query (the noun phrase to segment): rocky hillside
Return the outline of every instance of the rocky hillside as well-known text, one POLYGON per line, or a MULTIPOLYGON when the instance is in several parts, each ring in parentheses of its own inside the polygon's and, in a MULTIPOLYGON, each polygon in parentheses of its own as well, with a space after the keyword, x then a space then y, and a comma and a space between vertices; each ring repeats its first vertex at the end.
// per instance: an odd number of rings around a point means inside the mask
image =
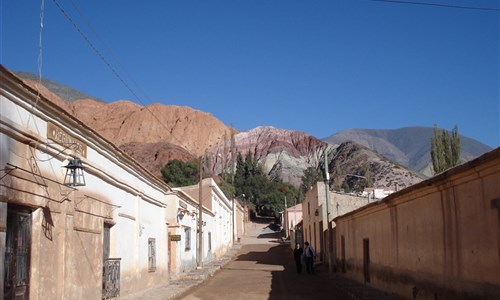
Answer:
MULTIPOLYGON (((369 177, 373 187, 392 187, 397 183, 399 187, 406 187, 419 182, 423 179, 420 176, 402 166, 390 161, 381 155, 368 148, 351 142, 347 142, 337 146, 332 146, 304 133, 300 132, 279 129, 271 127, 258 127, 249 131, 240 133, 235 135, 236 153, 240 152, 244 155, 249 152, 260 162, 272 177, 277 177, 296 186, 300 185, 303 172, 307 167, 314 167, 324 171, 324 153, 327 152, 331 177, 341 187, 345 180, 352 186, 353 177, 348 175, 359 175, 369 177)), ((224 147, 220 147, 212 153, 211 161, 215 162, 215 173, 220 172, 224 165, 224 147)))
POLYGON ((337 190, 346 183, 352 188, 360 181, 365 180, 371 182, 370 186, 377 187, 386 187, 396 189, 401 189, 422 181, 422 176, 390 160, 370 149, 359 144, 349 141, 341 144, 333 149, 329 156, 329 165, 328 167, 334 186, 337 190))
MULTIPOLYGON (((228 172, 234 167, 237 153, 244 155, 249 152, 262 164, 271 177, 278 178, 298 186, 304 170, 309 166, 324 170, 324 154, 326 149, 329 160, 329 167, 332 177, 342 181, 349 180, 347 174, 370 176, 374 186, 391 186, 396 182, 402 187, 408 186, 421 180, 408 170, 387 160, 370 149, 351 143, 333 146, 305 133, 268 127, 259 127, 242 133, 230 128, 208 113, 184 107, 170 105, 154 104, 143 107, 129 101, 119 101, 107 103, 88 98, 65 101, 49 90, 41 86, 42 94, 69 112, 134 158, 151 172, 160 176, 160 168, 172 159, 188 160, 205 154, 209 156, 209 165, 215 175, 224 170, 228 172)), ((37 83, 29 79, 24 79, 28 84, 36 85, 37 83)))
MULTIPOLYGON (((70 87, 48 79, 42 78, 41 82, 44 87, 52 93, 65 100, 70 102, 79 99, 92 99, 101 101, 97 99, 70 87)), ((32 73, 26 72, 14 72, 18 77, 29 80, 33 82, 38 82, 38 76, 32 73)))
POLYGON ((327 144, 313 137, 302 132, 284 130, 271 127, 259 127, 245 132, 241 132, 234 135, 234 151, 228 151, 228 143, 220 143, 216 148, 211 151, 212 161, 215 162, 214 167, 215 172, 219 172, 223 169, 229 170, 236 160, 236 154, 241 153, 244 157, 249 151, 254 158, 262 164, 271 177, 276 178, 280 178, 297 186, 300 185, 303 170, 311 166, 318 167, 322 160, 324 150, 327 144), (234 152, 235 156, 230 155, 234 152))
MULTIPOLYGON (((335 145, 348 141, 352 141, 376 151, 385 157, 398 163, 412 170, 428 176, 432 176, 430 150, 430 141, 434 134, 434 129, 431 127, 408 127, 392 130, 354 129, 344 130, 322 140, 335 145)), ((461 135, 461 153, 462 161, 467 161, 493 149, 473 139, 461 135)))

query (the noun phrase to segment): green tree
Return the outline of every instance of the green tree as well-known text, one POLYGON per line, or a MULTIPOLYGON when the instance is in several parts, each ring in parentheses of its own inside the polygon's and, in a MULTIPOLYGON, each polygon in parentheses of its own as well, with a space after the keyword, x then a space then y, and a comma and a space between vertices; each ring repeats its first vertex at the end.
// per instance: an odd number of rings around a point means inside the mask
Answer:
POLYGON ((252 206, 254 206, 258 214, 276 214, 284 209, 284 198, 287 197, 287 202, 288 206, 293 205, 296 201, 298 193, 297 189, 288 183, 283 183, 281 179, 270 180, 268 176, 264 171, 262 167, 252 156, 249 151, 243 160, 242 154, 237 154, 236 165, 236 171, 234 179, 234 189, 237 196, 245 194, 245 201, 252 206))
POLYGON ((174 187, 187 186, 196 184, 199 180, 199 162, 197 159, 186 162, 176 159, 175 159, 168 162, 166 166, 161 169, 161 172, 166 183, 174 187))
POLYGON ((451 133, 451 134, 446 130, 441 130, 440 131, 436 124, 434 127, 434 135, 431 139, 431 156, 433 167, 435 173, 440 173, 450 168, 455 166, 459 163, 460 159, 460 154, 461 150, 460 139, 458 132, 458 128, 456 124, 451 133))
POLYGON ((301 176, 302 183, 301 181, 300 189, 301 195, 305 195, 309 189, 319 181, 323 181, 324 179, 320 170, 319 170, 314 167, 308 167, 304 172, 302 178, 301 176))

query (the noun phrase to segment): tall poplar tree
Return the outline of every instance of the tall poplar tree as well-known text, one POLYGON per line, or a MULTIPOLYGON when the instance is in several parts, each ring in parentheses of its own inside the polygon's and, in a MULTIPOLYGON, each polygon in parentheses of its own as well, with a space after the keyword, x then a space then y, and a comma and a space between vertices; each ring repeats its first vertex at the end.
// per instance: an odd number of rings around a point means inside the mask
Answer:
POLYGON ((458 132, 458 127, 455 125, 451 133, 451 134, 446 130, 441 130, 440 131, 436 124, 434 127, 434 135, 431 139, 431 155, 433 167, 435 174, 440 173, 450 168, 455 166, 459 163, 460 159, 461 146, 460 145, 460 138, 458 132))

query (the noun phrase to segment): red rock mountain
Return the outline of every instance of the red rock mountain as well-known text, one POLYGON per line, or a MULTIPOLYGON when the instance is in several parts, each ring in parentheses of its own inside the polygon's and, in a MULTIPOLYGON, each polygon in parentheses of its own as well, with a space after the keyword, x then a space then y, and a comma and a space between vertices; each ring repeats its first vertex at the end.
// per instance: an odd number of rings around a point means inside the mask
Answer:
MULTIPOLYGON (((307 167, 323 168, 325 149, 328 154, 330 173, 343 181, 348 180, 345 175, 351 173, 368 172, 372 178, 374 187, 390 186, 396 183, 403 188, 422 180, 412 172, 388 160, 366 148, 351 144, 336 146, 331 145, 305 133, 268 127, 260 127, 244 132, 238 132, 222 123, 211 114, 187 107, 157 104, 143 106, 124 100, 108 103, 91 99, 77 99, 73 101, 66 101, 42 86, 38 89, 47 98, 70 113, 135 159, 154 174, 161 176, 160 169, 171 159, 187 160, 204 155, 208 156, 209 167, 215 175, 224 170, 228 172, 235 167, 236 153, 244 155, 249 152, 262 164, 271 177, 278 178, 298 186, 304 171, 307 167), (335 165, 342 166, 343 172, 333 169, 335 165)), ((24 79, 29 85, 36 87, 38 83, 32 80, 24 79)))

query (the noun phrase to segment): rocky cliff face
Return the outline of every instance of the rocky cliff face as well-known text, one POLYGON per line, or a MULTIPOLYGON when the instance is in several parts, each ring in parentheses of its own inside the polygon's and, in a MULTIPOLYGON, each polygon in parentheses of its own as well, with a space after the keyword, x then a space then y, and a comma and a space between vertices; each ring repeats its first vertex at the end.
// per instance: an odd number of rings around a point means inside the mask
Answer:
POLYGON ((322 154, 327 144, 311 136, 301 132, 285 130, 269 127, 258 127, 245 132, 238 133, 234 136, 235 146, 234 157, 230 154, 234 151, 227 151, 227 144, 219 144, 211 153, 211 160, 215 162, 214 167, 215 172, 219 172, 223 169, 230 170, 236 160, 237 153, 241 153, 243 157, 249 152, 261 164, 271 177, 275 178, 279 178, 286 182, 290 182, 296 186, 300 185, 302 173, 308 167, 317 167, 321 160, 322 154))
MULTIPOLYGON (((431 177, 433 174, 431 156, 430 158, 431 139, 434 135, 434 128, 430 127, 407 127, 405 128, 386 130, 364 129, 352 129, 344 130, 328 137, 322 140, 334 144, 340 144, 346 141, 352 141, 376 151, 385 157, 421 174, 431 177)), ((461 142, 461 161, 467 161, 492 150, 492 148, 468 137, 460 136, 461 142)))
MULTIPOLYGON (((369 177, 373 187, 393 187, 396 183, 399 188, 407 187, 423 180, 418 175, 402 166, 390 161, 382 156, 371 150, 355 143, 349 142, 336 146, 330 145, 302 132, 284 130, 271 127, 258 127, 249 131, 240 133, 235 135, 236 153, 240 152, 244 156, 249 152, 262 164, 271 177, 279 178, 296 186, 300 185, 303 172, 306 168, 311 167, 324 170, 324 154, 326 149, 328 160, 328 167, 331 178, 339 181, 339 187, 345 180, 352 186, 356 178, 348 175, 359 175, 369 177)), ((211 153, 211 160, 214 164, 214 173, 218 173, 224 168, 224 147, 220 147, 211 153)))
POLYGON ((384 187, 396 189, 401 189, 422 181, 422 177, 416 173, 394 162, 389 160, 368 148, 353 142, 344 142, 333 149, 329 156, 329 164, 328 168, 331 175, 332 181, 336 182, 339 187, 346 183, 351 187, 355 186, 359 180, 366 180, 371 182, 370 186, 377 187, 384 187))
MULTIPOLYGON (((208 165, 214 174, 234 170, 237 152, 245 156, 249 151, 270 176, 299 186, 304 170, 309 167, 324 169, 324 152, 328 153, 329 168, 332 178, 347 180, 346 174, 370 175, 374 187, 390 186, 397 182, 400 187, 406 187, 421 180, 413 173, 366 148, 353 143, 346 143, 336 147, 302 132, 284 130, 271 127, 260 127, 244 132, 239 132, 230 128, 208 113, 181 106, 154 104, 144 107, 125 100, 109 103, 98 101, 94 99, 80 99, 69 102, 63 100, 42 86, 40 90, 43 95, 73 115, 120 148, 135 159, 154 174, 161 176, 160 170, 169 160, 178 159, 185 161, 204 155, 209 157, 208 165)), ((32 86, 37 85, 35 81, 25 80, 32 86)))
MULTIPOLYGON (((108 103, 92 99, 78 99, 70 102, 62 99, 43 86, 39 86, 40 93, 57 105, 70 113, 135 159, 155 175, 162 176, 159 169, 172 159, 179 159, 185 161, 202 155, 206 149, 211 149, 221 141, 224 136, 230 136, 231 129, 210 114, 191 108, 171 105, 153 104, 144 107, 129 101, 124 100, 108 103)), ((24 78, 24 82, 36 89, 39 84, 35 81, 24 78)))

